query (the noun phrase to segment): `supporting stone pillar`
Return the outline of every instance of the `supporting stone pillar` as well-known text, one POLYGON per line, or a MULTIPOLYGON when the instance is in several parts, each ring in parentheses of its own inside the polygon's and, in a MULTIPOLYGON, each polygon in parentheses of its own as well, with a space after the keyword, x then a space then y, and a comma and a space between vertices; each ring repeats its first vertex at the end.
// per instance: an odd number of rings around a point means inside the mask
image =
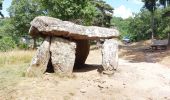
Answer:
POLYGON ((109 39, 110 40, 106 40, 103 45, 102 48, 102 65, 104 70, 103 73, 106 74, 113 74, 114 72, 114 70, 116 70, 118 66, 118 44, 117 40, 109 39))
POLYGON ((84 65, 87 58, 89 54, 90 47, 89 40, 76 40, 76 46, 77 44, 76 51, 76 57, 74 67, 76 68, 80 68, 84 66, 82 65, 84 65))
POLYGON ((43 73, 44 75, 45 70, 46 72, 48 62, 50 57, 50 51, 49 53, 50 47, 50 37, 47 37, 42 44, 38 49, 34 57, 33 58, 29 67, 27 70, 26 75, 31 77, 34 76, 42 76, 43 73))
POLYGON ((68 74, 72 73, 74 65, 75 59, 75 55, 76 49, 75 51, 76 47, 76 43, 62 38, 56 37, 52 37, 51 42, 50 50, 51 54, 51 59, 52 65, 54 68, 54 72, 57 73, 64 73, 68 74))

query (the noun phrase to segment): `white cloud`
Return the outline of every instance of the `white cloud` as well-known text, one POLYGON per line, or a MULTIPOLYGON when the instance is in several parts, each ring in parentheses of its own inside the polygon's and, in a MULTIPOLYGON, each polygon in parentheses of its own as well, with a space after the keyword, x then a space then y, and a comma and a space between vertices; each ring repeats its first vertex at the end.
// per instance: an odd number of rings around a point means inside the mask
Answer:
POLYGON ((123 17, 121 18, 125 19, 129 17, 132 17, 133 15, 131 9, 127 8, 123 5, 122 5, 117 8, 115 8, 114 12, 114 16, 119 17, 123 17))

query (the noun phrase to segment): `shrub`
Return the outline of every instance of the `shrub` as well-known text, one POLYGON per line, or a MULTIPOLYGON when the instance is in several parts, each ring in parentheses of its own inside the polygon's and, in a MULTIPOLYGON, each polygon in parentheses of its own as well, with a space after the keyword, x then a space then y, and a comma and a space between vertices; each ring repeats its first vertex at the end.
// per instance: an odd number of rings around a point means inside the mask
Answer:
POLYGON ((16 47, 16 43, 15 42, 12 38, 13 37, 2 37, 0 40, 0 51, 5 51, 3 52, 8 51, 14 49, 16 47))
POLYGON ((18 47, 20 48, 18 49, 25 49, 25 50, 29 49, 29 48, 28 44, 24 43, 20 43, 18 47))

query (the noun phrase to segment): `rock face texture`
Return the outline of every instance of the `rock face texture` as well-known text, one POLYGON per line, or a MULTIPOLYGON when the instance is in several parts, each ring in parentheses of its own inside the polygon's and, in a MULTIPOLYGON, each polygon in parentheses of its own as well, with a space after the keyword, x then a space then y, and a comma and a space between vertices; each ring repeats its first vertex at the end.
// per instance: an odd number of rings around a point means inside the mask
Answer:
POLYGON ((51 42, 50 50, 51 54, 51 59, 52 65, 54 69, 54 72, 59 73, 57 72, 61 73, 65 73, 69 74, 72 73, 75 60, 76 47, 76 43, 65 39, 56 37, 52 37, 51 42))
POLYGON ((84 65, 89 53, 90 47, 89 40, 76 40, 76 46, 77 44, 76 51, 76 57, 74 67, 76 68, 80 68, 84 66, 82 65, 84 65))
POLYGON ((29 67, 27 70, 27 76, 41 76, 44 72, 45 74, 46 68, 47 70, 47 66, 50 56, 50 51, 49 53, 50 47, 50 37, 47 37, 42 44, 38 49, 34 57, 33 58, 29 67))
POLYGON ((116 40, 110 39, 111 40, 106 40, 103 45, 102 48, 102 65, 104 69, 103 73, 108 74, 113 74, 114 72, 114 70, 116 70, 118 66, 118 44, 116 40))
POLYGON ((84 26, 75 24, 71 22, 65 21, 60 20, 55 18, 43 16, 38 16, 40 17, 36 17, 31 23, 31 27, 29 32, 31 36, 35 37, 38 36, 47 36, 45 35, 52 36, 61 36, 74 39, 97 39, 104 38, 108 39, 110 38, 117 37, 119 36, 119 32, 115 29, 104 28, 95 26, 84 26))

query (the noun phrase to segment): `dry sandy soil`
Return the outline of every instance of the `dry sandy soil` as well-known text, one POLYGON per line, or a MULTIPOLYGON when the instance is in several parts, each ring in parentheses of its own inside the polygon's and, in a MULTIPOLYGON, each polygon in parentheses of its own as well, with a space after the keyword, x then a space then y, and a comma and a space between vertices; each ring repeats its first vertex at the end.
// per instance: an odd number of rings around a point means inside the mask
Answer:
POLYGON ((17 84, 8 92, 0 94, 0 98, 4 99, 15 100, 170 100, 170 60, 168 54, 170 55, 170 51, 156 52, 152 52, 148 51, 141 46, 147 46, 143 45, 136 44, 132 44, 128 46, 121 46, 120 53, 119 66, 117 70, 113 76, 108 76, 99 74, 97 70, 101 67, 101 57, 100 50, 93 50, 91 51, 86 63, 89 65, 83 69, 74 71, 73 76, 69 77, 58 76, 54 74, 46 74, 40 78, 25 78, 17 84))

